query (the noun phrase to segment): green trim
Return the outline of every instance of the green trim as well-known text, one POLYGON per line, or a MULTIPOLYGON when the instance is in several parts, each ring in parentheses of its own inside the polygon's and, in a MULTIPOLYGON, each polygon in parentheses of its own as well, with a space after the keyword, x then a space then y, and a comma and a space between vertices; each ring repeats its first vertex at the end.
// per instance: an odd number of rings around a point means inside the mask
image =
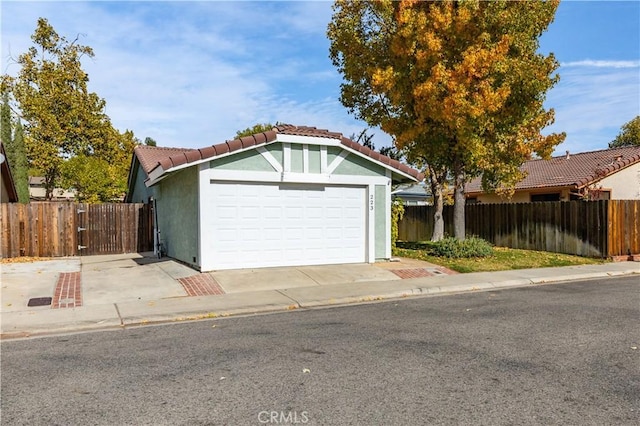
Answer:
POLYGON ((345 175, 372 176, 385 176, 385 170, 383 167, 376 164, 355 154, 350 153, 338 166, 334 172, 334 174, 345 175))
POLYGON ((281 143, 273 143, 266 146, 266 150, 271 153, 273 157, 277 160, 280 165, 283 165, 283 148, 281 143))
POLYGON ((386 189, 385 185, 375 185, 375 189, 374 193, 375 197, 374 201, 375 205, 375 222, 374 226, 375 250, 375 259, 381 259, 386 258, 386 241, 387 237, 386 222, 386 204, 389 200, 386 200, 386 189))
POLYGON ((338 157, 341 152, 343 151, 342 149, 338 147, 328 146, 327 149, 327 165, 330 165, 336 157, 338 157))
POLYGON ((321 165, 320 146, 316 145, 309 145, 309 173, 315 173, 317 174, 321 172, 321 165))
POLYGON ((255 149, 248 149, 250 150, 232 154, 222 158, 211 160, 210 165, 210 169, 227 170, 261 171, 274 171, 274 169, 268 161, 255 149))
POLYGON ((303 149, 302 144, 291 144, 291 172, 303 173, 303 149))

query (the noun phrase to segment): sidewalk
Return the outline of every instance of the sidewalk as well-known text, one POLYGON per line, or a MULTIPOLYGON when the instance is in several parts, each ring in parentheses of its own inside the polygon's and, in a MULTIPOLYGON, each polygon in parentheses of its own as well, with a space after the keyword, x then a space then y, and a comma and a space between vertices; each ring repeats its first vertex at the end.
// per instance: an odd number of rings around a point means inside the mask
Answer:
POLYGON ((220 317, 369 302, 402 297, 498 289, 572 280, 638 274, 640 283, 640 262, 623 262, 594 265, 461 274, 424 262, 407 259, 401 261, 375 264, 335 265, 224 271, 201 273, 170 259, 154 259, 149 253, 60 259, 28 263, 1 264, 2 287, 0 313, 1 338, 24 337, 33 335, 128 327, 156 323, 220 317))

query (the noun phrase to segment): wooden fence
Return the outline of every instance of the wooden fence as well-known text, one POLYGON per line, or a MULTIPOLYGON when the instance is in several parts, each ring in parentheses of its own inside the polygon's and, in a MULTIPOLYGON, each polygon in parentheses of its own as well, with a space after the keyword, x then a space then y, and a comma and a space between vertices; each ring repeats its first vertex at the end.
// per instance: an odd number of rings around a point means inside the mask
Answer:
MULTIPOLYGON (((518 203, 502 204, 475 204, 467 205, 465 210, 466 234, 480 237, 500 246, 598 257, 621 256, 632 254, 640 254, 640 200, 601 200, 588 202, 582 201, 518 203)), ((433 231, 434 206, 407 206, 404 217, 399 224, 399 241, 426 241, 430 239, 433 231)), ((445 234, 453 236, 453 206, 445 206, 443 214, 445 222, 445 234)))
POLYGON ((86 255, 127 253, 153 250, 153 213, 150 205, 142 204, 90 204, 63 202, 33 202, 28 204, 4 203, 0 204, 0 257, 32 256, 37 257, 56 257, 86 255))

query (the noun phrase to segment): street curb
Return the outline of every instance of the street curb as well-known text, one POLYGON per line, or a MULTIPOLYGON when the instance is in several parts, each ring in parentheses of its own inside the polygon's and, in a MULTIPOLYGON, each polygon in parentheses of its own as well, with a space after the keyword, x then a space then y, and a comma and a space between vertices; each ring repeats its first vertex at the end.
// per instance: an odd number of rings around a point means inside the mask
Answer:
MULTIPOLYGON (((394 283, 409 284, 405 289, 356 294, 324 299, 301 301, 287 294, 287 290, 300 291, 300 288, 257 292, 263 297, 277 300, 266 304, 254 303, 229 309, 221 308, 220 303, 227 302, 220 296, 205 296, 194 298, 188 298, 190 303, 200 304, 199 308, 184 308, 164 313, 171 307, 159 308, 157 313, 143 314, 122 314, 120 310, 128 304, 113 304, 118 317, 102 319, 96 323, 82 313, 77 313, 73 325, 47 328, 51 323, 35 325, 32 330, 23 330, 1 331, 0 337, 2 341, 40 336, 93 331, 116 330, 151 325, 175 323, 190 321, 282 312, 372 303, 416 297, 422 297, 518 288, 583 280, 640 275, 640 270, 633 269, 618 271, 578 273, 545 277, 515 278, 498 281, 482 281, 469 284, 456 284, 436 283, 426 286, 411 286, 412 282, 419 283, 421 279, 409 279, 394 283), (219 309, 214 308, 217 303, 219 309)), ((158 304, 170 305, 171 301, 166 298, 158 304)), ((239 298, 236 294, 227 299, 239 298)), ((95 309, 101 304, 89 307, 95 309)))

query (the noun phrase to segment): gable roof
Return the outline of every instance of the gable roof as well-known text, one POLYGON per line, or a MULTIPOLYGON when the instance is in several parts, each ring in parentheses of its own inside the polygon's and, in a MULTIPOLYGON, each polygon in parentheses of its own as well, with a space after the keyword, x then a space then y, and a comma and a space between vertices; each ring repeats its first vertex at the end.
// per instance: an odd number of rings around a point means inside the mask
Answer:
POLYGON ((0 140, 0 152, 2 156, 2 160, 0 166, 0 173, 2 181, 2 184, 5 188, 7 192, 8 198, 7 202, 18 202, 18 197, 17 190, 15 184, 8 161, 4 147, 4 145, 0 140))
POLYGON ((278 140, 278 135, 313 137, 337 140, 340 145, 367 157, 413 180, 420 181, 424 180, 424 175, 417 170, 381 154, 345 137, 340 133, 312 127, 284 124, 275 127, 269 131, 255 134, 198 149, 166 148, 143 146, 136 146, 134 153, 146 174, 151 177, 152 172, 156 178, 177 168, 181 168, 187 165, 199 163, 223 155, 244 149, 267 144, 278 140))
POLYGON ((192 151, 196 151, 194 149, 159 147, 143 145, 139 145, 135 147, 134 152, 140 163, 143 170, 148 174, 160 163, 160 161, 170 157, 192 151))
MULTIPOLYGON (((624 147, 573 154, 559 156, 546 160, 539 159, 526 161, 520 168, 527 176, 516 184, 515 191, 520 190, 550 187, 572 187, 576 189, 580 189, 598 181, 627 167, 640 162, 640 146, 624 147)), ((465 186, 465 193, 482 193, 481 178, 477 177, 465 186)))

